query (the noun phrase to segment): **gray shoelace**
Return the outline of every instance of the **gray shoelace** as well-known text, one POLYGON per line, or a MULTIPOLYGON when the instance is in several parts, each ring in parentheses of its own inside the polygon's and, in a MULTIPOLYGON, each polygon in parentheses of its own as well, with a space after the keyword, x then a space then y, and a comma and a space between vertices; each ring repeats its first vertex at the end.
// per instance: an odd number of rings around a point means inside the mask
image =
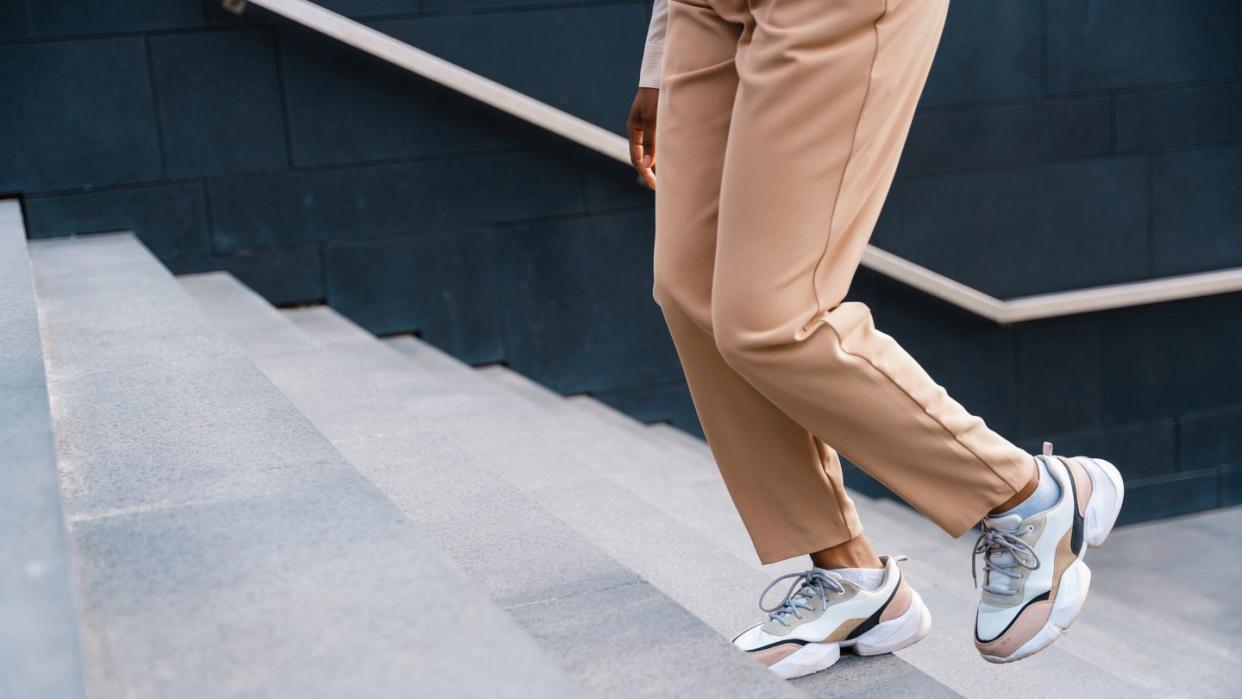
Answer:
POLYGON ((840 581, 840 577, 833 573, 816 569, 812 569, 804 572, 787 574, 774 579, 760 595, 759 605, 761 609, 769 614, 769 619, 788 627, 790 616, 801 619, 800 610, 814 611, 812 601, 817 597, 823 606, 827 605, 826 590, 832 590, 842 594, 846 591, 840 581), (780 603, 771 608, 764 606, 763 601, 769 591, 783 581, 793 579, 784 597, 780 603))
POLYGON ((1017 591, 1009 588, 1007 581, 1002 585, 992 584, 992 574, 997 573, 1009 579, 1021 578, 1022 574, 1017 568, 1036 570, 1041 564, 1035 550, 1014 532, 990 528, 985 521, 982 526, 982 532, 976 541, 972 556, 972 578, 978 588, 977 573, 977 558, 981 553, 984 557, 985 589, 995 594, 1012 595, 1017 591))

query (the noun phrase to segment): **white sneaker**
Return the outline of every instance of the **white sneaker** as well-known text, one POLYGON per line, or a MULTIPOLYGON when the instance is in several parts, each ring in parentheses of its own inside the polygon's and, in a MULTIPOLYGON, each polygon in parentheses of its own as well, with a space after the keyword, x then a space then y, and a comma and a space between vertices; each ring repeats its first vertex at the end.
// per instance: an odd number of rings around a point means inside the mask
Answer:
POLYGON ((1040 459, 1060 485, 1061 495, 1057 505, 1024 519, 1015 514, 985 518, 974 553, 983 555, 984 584, 976 620, 975 645, 985 660, 998 663, 1016 661, 1038 652, 1063 635, 1077 617, 1085 601, 1092 576, 1083 559, 1086 548, 1100 546, 1112 530, 1124 499, 1124 485, 1118 470, 1107 461, 1082 456, 1067 458, 1052 455, 1052 444, 1045 441, 1040 459))
POLYGON ((874 655, 893 652, 911 645, 924 638, 931 629, 931 618, 919 595, 905 581, 895 557, 880 556, 885 565, 884 579, 879 588, 869 591, 831 571, 816 568, 779 577, 766 588, 760 600, 760 607, 770 615, 768 621, 750 628, 734 639, 735 646, 749 653, 782 678, 791 679, 823 670, 837 663, 842 648, 852 648, 858 655, 874 655), (781 603, 771 608, 763 607, 763 596, 777 584, 789 578, 794 579, 781 603))

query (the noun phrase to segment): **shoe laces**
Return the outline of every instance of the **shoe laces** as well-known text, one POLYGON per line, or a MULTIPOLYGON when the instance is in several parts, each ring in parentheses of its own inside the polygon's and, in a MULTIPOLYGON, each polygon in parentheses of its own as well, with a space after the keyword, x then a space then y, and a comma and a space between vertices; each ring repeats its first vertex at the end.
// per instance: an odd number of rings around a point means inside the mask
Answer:
POLYGON ((786 574, 773 580, 760 595, 759 603, 760 609, 769 614, 769 619, 788 627, 792 617, 801 620, 801 610, 814 611, 812 602, 817 598, 824 607, 827 603, 827 590, 844 593, 845 589, 841 582, 841 577, 833 572, 813 568, 804 572, 786 574), (764 606, 764 599, 769 591, 782 582, 791 579, 792 581, 782 601, 771 608, 764 606))
MULTIPOLYGON (((1007 579, 999 585, 992 582, 992 573, 999 574, 1009 579, 1021 578, 1023 574, 1020 569, 1034 570, 1040 567, 1041 563, 1034 549, 1018 535, 1017 531, 1008 531, 991 527, 985 520, 982 524, 982 532, 976 541, 972 556, 972 577, 976 588, 978 587, 977 572, 978 567, 977 558, 981 553, 984 558, 985 585, 984 589, 995 594, 1008 595, 1016 594, 1016 590, 1010 589, 1007 579)), ((1026 531, 1030 531, 1029 524, 1026 531)))

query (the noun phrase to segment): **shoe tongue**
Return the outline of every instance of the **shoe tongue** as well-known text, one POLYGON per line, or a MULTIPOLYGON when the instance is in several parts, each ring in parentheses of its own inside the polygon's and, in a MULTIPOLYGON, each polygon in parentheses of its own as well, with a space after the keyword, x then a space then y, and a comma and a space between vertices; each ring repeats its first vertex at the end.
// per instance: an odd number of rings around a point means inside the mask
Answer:
POLYGON ((987 523, 990 528, 1011 533, 1017 531, 1023 521, 1022 517, 1016 514, 1009 514, 1003 516, 987 518, 987 523))

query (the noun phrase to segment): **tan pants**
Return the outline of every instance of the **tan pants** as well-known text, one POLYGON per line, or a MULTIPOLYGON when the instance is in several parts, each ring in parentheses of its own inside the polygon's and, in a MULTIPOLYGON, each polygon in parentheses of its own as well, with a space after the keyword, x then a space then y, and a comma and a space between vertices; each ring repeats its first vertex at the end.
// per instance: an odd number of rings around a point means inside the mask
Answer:
POLYGON ((865 304, 842 303, 887 193, 946 18, 947 0, 672 0, 657 121, 655 294, 671 330, 707 440, 762 561, 770 562, 838 545, 862 533, 853 504, 845 493, 836 448, 951 534, 959 537, 990 509, 1012 497, 1032 476, 1032 459, 950 398, 892 338, 876 330, 865 304))

